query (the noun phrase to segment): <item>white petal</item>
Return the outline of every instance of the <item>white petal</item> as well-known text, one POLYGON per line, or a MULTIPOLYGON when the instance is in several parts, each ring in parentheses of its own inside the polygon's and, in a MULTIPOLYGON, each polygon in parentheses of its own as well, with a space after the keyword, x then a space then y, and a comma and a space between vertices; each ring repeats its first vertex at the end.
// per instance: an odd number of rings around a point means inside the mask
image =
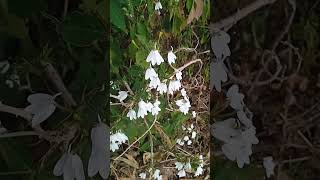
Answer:
POLYGON ((74 169, 75 177, 76 180, 85 180, 83 165, 81 158, 76 154, 74 155, 72 155, 72 164, 74 169))
POLYGON ((175 63, 176 58, 177 58, 175 54, 171 51, 170 51, 167 56, 168 62, 170 64, 175 63))
POLYGON ((63 168, 65 163, 67 159, 67 155, 65 152, 57 162, 54 168, 53 173, 55 176, 61 176, 63 173, 63 168))

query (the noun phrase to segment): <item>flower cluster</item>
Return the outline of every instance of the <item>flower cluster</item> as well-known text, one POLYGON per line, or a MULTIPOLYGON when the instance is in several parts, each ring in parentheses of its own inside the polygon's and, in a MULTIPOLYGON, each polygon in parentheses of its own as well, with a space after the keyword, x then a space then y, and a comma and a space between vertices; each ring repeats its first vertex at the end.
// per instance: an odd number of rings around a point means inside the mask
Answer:
POLYGON ((110 149, 113 153, 114 152, 119 149, 119 146, 127 141, 128 141, 128 137, 123 133, 119 131, 119 132, 110 135, 110 149))
POLYGON ((188 135, 187 135, 183 137, 183 139, 178 138, 176 141, 176 143, 180 145, 180 146, 184 146, 185 142, 189 147, 192 143, 192 139, 195 139, 197 135, 197 133, 194 129, 194 125, 192 124, 191 123, 190 127, 186 128, 187 127, 182 126, 182 130, 189 134, 191 134, 191 138, 190 139, 188 135))
POLYGON ((192 171, 192 168, 190 162, 185 163, 177 162, 176 161, 175 166, 178 172, 177 174, 179 177, 180 178, 184 177, 186 176, 186 172, 188 172, 192 171))
MULTIPOLYGON (((252 145, 258 143, 259 141, 256 136, 256 131, 253 125, 252 120, 252 114, 249 110, 244 103, 244 94, 240 93, 238 85, 233 84, 228 90, 226 94, 229 104, 236 112, 238 118, 231 118, 221 121, 214 123, 211 128, 212 135, 216 138, 224 143, 222 146, 222 151, 228 159, 233 161, 237 161, 238 167, 242 168, 246 162, 246 164, 250 164, 250 158, 249 158, 252 153, 252 145)), ((211 62, 211 80, 210 84, 211 88, 215 88, 219 92, 221 92, 221 82, 226 82, 228 78, 227 77, 226 68, 223 62, 225 58, 231 55, 230 50, 228 46, 230 39, 229 35, 225 32, 218 30, 211 40, 212 48, 214 53, 216 57, 217 62, 211 62)))

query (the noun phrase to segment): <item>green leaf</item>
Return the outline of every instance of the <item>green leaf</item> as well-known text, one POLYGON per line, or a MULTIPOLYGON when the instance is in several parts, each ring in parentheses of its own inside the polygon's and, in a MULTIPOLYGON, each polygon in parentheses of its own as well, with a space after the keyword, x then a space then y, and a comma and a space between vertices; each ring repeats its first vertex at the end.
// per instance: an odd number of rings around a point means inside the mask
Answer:
POLYGON ((70 14, 61 25, 61 31, 63 39, 67 42, 72 44, 76 46, 87 46, 98 40, 102 40, 105 38, 106 34, 103 24, 100 21, 96 16, 82 14, 78 12, 73 12, 75 13, 70 14))
POLYGON ((111 0, 109 6, 110 4, 110 22, 118 28, 125 32, 126 30, 125 17, 119 1, 115 0, 111 0))
POLYGON ((16 38, 23 39, 24 39, 28 37, 28 30, 25 23, 23 19, 15 15, 8 15, 7 18, 7 23, 6 30, 8 34, 16 38))
POLYGON ((136 52, 136 57, 135 55, 136 59, 136 64, 143 68, 148 68, 149 65, 146 61, 147 54, 143 51, 140 51, 136 52))

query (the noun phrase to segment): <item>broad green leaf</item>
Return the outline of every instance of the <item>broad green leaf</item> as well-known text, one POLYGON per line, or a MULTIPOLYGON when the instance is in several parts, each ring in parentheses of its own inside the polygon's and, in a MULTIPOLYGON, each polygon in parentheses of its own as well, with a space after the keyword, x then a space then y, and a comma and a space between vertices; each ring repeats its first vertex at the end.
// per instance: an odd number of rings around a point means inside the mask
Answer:
POLYGON ((118 28, 122 30, 122 31, 126 31, 125 17, 122 9, 121 6, 120 2, 116 0, 111 0, 109 6, 110 4, 110 22, 118 28))
POLYGON ((100 40, 104 40, 106 37, 106 32, 103 25, 100 21, 96 16, 88 15, 77 12, 74 12, 69 15, 61 25, 61 31, 63 39, 67 42, 72 44, 76 46, 86 46, 91 44, 95 41, 100 40))
POLYGON ((147 53, 146 53, 143 51, 138 51, 135 56, 136 58, 136 64, 143 68, 146 68, 144 69, 148 68, 149 65, 146 61, 147 53))

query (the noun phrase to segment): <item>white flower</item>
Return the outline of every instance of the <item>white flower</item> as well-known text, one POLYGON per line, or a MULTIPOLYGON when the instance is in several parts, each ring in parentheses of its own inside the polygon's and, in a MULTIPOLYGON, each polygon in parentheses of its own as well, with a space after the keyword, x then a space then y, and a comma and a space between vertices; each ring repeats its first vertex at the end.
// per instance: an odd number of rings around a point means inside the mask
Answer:
POLYGON ((160 175, 160 170, 158 169, 156 169, 153 175, 153 178, 156 180, 162 180, 162 175, 160 175))
POLYGON ((55 176, 59 176, 63 175, 63 179, 66 180, 75 180, 73 179, 80 180, 85 180, 83 165, 81 158, 76 154, 73 155, 69 152, 65 153, 64 153, 62 157, 59 159, 54 168, 53 173, 55 176))
POLYGON ((153 66, 157 64, 158 65, 160 65, 163 61, 164 63, 164 60, 160 54, 158 50, 152 50, 147 57, 146 61, 148 62, 152 62, 151 63, 153 66))
POLYGON ((243 123, 246 127, 250 127, 252 126, 252 122, 246 115, 244 111, 240 110, 241 111, 237 111, 237 114, 238 118, 242 124, 243 123))
POLYGON ((202 166, 198 166, 195 173, 194 174, 196 177, 202 175, 203 173, 203 167, 202 166))
POLYGON ((189 110, 190 106, 191 108, 190 101, 187 99, 180 99, 182 100, 177 100, 176 103, 177 106, 179 106, 179 110, 184 114, 187 114, 189 110))
POLYGON ((115 152, 115 150, 118 150, 120 145, 126 142, 127 140, 128 142, 128 138, 124 133, 120 132, 116 132, 118 133, 112 134, 110 136, 110 150, 113 152, 115 152))
POLYGON ((230 56, 231 53, 229 47, 228 48, 228 44, 230 41, 230 36, 225 32, 220 30, 214 34, 211 39, 211 46, 214 53, 218 60, 224 58, 228 56, 230 56))
POLYGON ((118 94, 118 96, 116 96, 116 100, 117 99, 121 102, 123 102, 127 97, 128 96, 128 92, 126 91, 119 91, 118 94))
POLYGON ((150 102, 147 102, 146 104, 146 108, 148 112, 152 112, 153 106, 154 105, 150 102))
POLYGON ((243 103, 244 96, 243 94, 238 92, 239 90, 239 89, 238 85, 232 85, 228 90, 226 95, 228 100, 230 101, 230 105, 233 109, 238 110, 242 110, 244 106, 244 101, 243 103))
POLYGON ((181 71, 177 71, 175 75, 176 75, 176 79, 178 80, 182 80, 182 72, 181 71))
POLYGON ((157 77, 151 77, 150 83, 149 86, 151 88, 156 89, 161 83, 160 79, 157 77))
POLYGON ((182 124, 182 130, 184 130, 185 132, 186 129, 182 124))
POLYGON ((181 84, 180 81, 176 80, 172 81, 169 82, 168 90, 169 94, 173 95, 174 91, 176 91, 180 89, 181 88, 181 84))
POLYGON ((3 74, 4 74, 9 70, 10 66, 9 62, 7 61, 3 61, 1 62, 0 63, 0 73, 3 74))
POLYGON ((181 92, 181 94, 184 98, 188 98, 186 91, 183 87, 180 92, 181 92))
POLYGON ((264 157, 263 160, 263 165, 266 171, 267 178, 270 178, 273 174, 274 176, 274 169, 276 165, 275 164, 273 161, 273 158, 270 156, 266 157, 264 157))
POLYGON ((140 173, 139 176, 141 179, 146 179, 146 173, 140 173))
POLYGON ((175 168, 179 171, 183 169, 184 165, 183 163, 179 162, 175 162, 175 166, 177 166, 175 168))
POLYGON ((111 148, 112 148, 113 153, 116 149, 119 149, 118 144, 119 146, 118 142, 123 142, 125 138, 121 135, 113 135, 112 140, 111 142, 111 135, 110 137, 110 141, 113 146, 108 147, 110 144, 107 137, 109 134, 109 127, 105 124, 101 122, 100 117, 99 115, 98 117, 100 122, 98 123, 96 127, 92 128, 91 133, 92 149, 88 164, 88 176, 91 177, 95 176, 98 172, 103 179, 107 179, 109 175, 109 168, 105 165, 110 163, 108 158, 110 149, 111 148))
POLYGON ((136 113, 133 109, 130 109, 127 114, 127 117, 131 120, 135 120, 137 118, 136 113))
POLYGON ((160 83, 157 88, 157 90, 162 96, 162 94, 167 92, 167 85, 164 83, 160 83))
POLYGON ((137 117, 140 118, 140 117, 143 118, 148 114, 148 109, 147 105, 148 107, 147 103, 145 103, 142 99, 138 104, 139 109, 138 110, 137 117))
POLYGON ((175 54, 171 51, 170 50, 167 56, 168 62, 170 64, 175 63, 176 58, 177 58, 175 54))
POLYGON ((237 136, 241 133, 240 130, 234 128, 235 124, 236 124, 236 120, 234 118, 230 118, 228 119, 223 121, 215 122, 211 127, 211 132, 214 137, 224 142, 230 142, 232 137, 237 136))
POLYGON ((24 109, 24 110, 32 114, 32 124, 33 128, 34 126, 39 124, 44 121, 54 112, 56 107, 54 99, 59 95, 62 93, 59 93, 53 96, 49 95, 50 94, 36 93, 38 94, 33 94, 28 96, 27 101, 31 104, 24 109))
POLYGON ((196 118, 196 112, 194 111, 192 111, 192 114, 193 118, 196 118))
POLYGON ((184 145, 184 141, 180 140, 182 139, 177 139, 176 143, 180 145, 181 146, 183 146, 184 145))
POLYGON ((189 139, 188 135, 187 137, 186 135, 184 138, 184 141, 188 141, 189 139))
POLYGON ((184 169, 187 171, 191 171, 192 169, 190 162, 186 163, 185 162, 184 169))
POLYGON ((219 92, 221 92, 221 82, 226 82, 228 78, 227 79, 227 74, 225 70, 226 69, 223 63, 223 61, 218 61, 220 62, 211 62, 210 65, 210 78, 211 76, 210 83, 210 88, 216 87, 214 88, 219 92))
POLYGON ((194 139, 196 138, 197 133, 194 131, 193 130, 191 138, 194 139))
POLYGON ((158 10, 162 9, 162 5, 160 1, 157 1, 155 5, 155 11, 160 11, 158 10))
POLYGON ((158 113, 162 110, 159 108, 160 102, 161 101, 156 100, 156 101, 153 105, 152 110, 151 108, 151 112, 153 116, 158 115, 158 113))
POLYGON ((191 139, 190 141, 189 139, 187 142, 187 145, 191 145, 192 143, 191 139))
POLYGON ((151 79, 150 80, 152 79, 150 78, 157 77, 158 77, 158 75, 155 70, 151 67, 149 67, 146 71, 145 76, 145 80, 151 79))
POLYGON ((177 175, 179 176, 179 178, 185 177, 186 175, 186 173, 184 169, 183 169, 179 171, 177 175))

